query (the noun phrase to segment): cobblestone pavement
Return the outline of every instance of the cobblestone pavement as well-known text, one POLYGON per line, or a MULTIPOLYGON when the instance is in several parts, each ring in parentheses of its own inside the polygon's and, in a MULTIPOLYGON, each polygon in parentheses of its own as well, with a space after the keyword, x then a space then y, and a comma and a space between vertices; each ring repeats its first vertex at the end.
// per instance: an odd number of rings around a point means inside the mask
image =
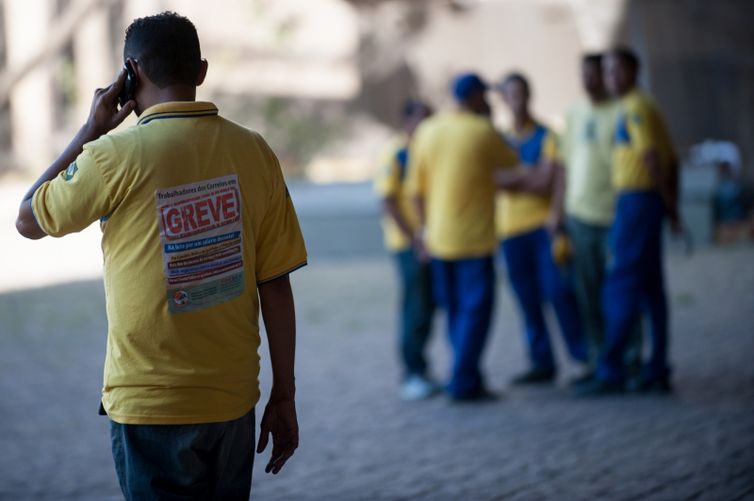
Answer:
MULTIPOLYGON (((263 473, 264 458, 257 457, 252 497, 261 500, 473 500, 688 499, 721 500, 754 499, 754 248, 706 249, 689 258, 670 253, 667 266, 670 286, 676 393, 668 398, 624 396, 593 400, 573 399, 564 383, 576 370, 567 361, 559 338, 555 340, 561 369, 559 385, 537 389, 510 388, 508 381, 525 366, 519 324, 501 273, 494 332, 484 362, 490 385, 504 396, 500 401, 481 405, 453 405, 442 397, 423 402, 403 403, 397 399, 398 367, 395 350, 395 279, 391 261, 378 251, 378 235, 369 191, 357 192, 353 199, 326 206, 292 188, 312 254, 312 265, 293 274, 299 321, 298 381, 301 448, 278 477, 263 473), (344 216, 344 203, 353 209, 344 216)), ((99 279, 0 294, 0 499, 100 500, 121 498, 110 457, 107 419, 96 415, 105 345, 104 296, 99 279)), ((434 373, 441 380, 448 372, 448 351, 440 315, 431 348, 434 373)), ((4 276, 24 276, 7 263, 20 261, 33 274, 35 269, 18 248, 7 254, 8 238, 0 231, 4 247, 0 287, 4 276)), ((262 388, 270 387, 269 367, 263 366, 262 388)), ((61 267, 76 257, 67 254, 60 258, 61 267)), ((49 245, 52 252, 64 245, 66 240, 49 245)), ((91 274, 91 265, 73 263, 91 274)))

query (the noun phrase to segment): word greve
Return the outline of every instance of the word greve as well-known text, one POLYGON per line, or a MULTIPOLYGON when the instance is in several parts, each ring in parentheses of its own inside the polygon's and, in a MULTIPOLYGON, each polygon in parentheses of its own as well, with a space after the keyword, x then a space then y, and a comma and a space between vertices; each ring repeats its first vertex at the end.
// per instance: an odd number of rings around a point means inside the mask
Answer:
POLYGON ((238 220, 240 212, 239 199, 236 189, 232 188, 224 188, 224 189, 204 194, 200 196, 161 207, 161 215, 165 236, 169 240, 176 240, 204 232, 230 224, 238 220))

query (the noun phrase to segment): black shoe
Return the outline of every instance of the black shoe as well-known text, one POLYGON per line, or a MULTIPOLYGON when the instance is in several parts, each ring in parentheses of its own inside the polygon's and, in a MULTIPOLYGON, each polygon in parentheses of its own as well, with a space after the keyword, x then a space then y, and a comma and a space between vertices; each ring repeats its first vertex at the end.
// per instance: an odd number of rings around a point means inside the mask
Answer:
POLYGON ((488 390, 483 386, 482 386, 472 391, 461 395, 450 395, 450 400, 455 403, 478 403, 493 402, 499 399, 499 395, 488 390))
POLYGON ((555 379, 555 370, 532 369, 513 378, 512 384, 516 385, 537 384, 543 384, 552 383, 555 379))
POLYGON ((620 383, 611 382, 596 378, 593 378, 575 386, 574 390, 577 396, 598 396, 613 395, 623 393, 625 390, 624 384, 620 383))
POLYGON ((629 391, 639 393, 646 393, 667 394, 672 393, 673 387, 668 378, 657 378, 641 377, 631 382, 628 388, 629 391))

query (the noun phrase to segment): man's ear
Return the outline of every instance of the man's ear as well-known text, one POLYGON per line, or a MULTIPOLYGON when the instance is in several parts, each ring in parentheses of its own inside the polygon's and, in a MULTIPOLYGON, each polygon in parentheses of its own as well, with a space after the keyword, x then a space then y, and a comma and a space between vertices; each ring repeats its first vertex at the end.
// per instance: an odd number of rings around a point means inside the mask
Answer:
POLYGON ((200 86, 203 82, 205 80, 208 69, 208 63, 206 59, 202 58, 200 61, 200 67, 199 72, 197 77, 196 86, 200 86))

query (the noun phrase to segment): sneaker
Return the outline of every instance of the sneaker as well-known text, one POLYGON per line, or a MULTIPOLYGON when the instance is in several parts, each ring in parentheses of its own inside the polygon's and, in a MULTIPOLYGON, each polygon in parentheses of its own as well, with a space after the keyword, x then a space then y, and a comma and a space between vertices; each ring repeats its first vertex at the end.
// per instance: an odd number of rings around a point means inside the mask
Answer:
POLYGON ((585 370, 583 373, 570 379, 568 383, 570 387, 576 387, 584 384, 588 382, 594 378, 594 372, 590 370, 585 370))
POLYGON ((404 382, 401 387, 400 394, 400 398, 405 401, 414 401, 426 399, 434 395, 439 392, 438 386, 428 379, 421 376, 409 376, 404 382))
POLYGON ((541 384, 552 383, 555 379, 555 370, 537 369, 532 369, 513 378, 512 384, 516 385, 535 384, 541 384))
POLYGON ((623 383, 609 382, 595 377, 575 386, 574 390, 577 396, 598 396, 613 395, 623 393, 625 390, 623 383))

